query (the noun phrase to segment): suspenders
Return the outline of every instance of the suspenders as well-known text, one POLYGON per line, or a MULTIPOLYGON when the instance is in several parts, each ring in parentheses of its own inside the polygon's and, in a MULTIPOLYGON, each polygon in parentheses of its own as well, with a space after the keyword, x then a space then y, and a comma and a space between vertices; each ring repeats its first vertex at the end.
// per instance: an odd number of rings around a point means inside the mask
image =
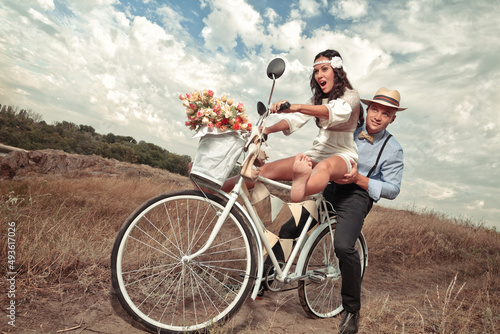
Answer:
POLYGON ((392 134, 390 134, 386 139, 383 144, 379 152, 378 156, 374 165, 371 169, 367 175, 368 179, 372 173, 373 173, 377 166, 380 159, 382 153, 388 141, 392 136, 392 134))

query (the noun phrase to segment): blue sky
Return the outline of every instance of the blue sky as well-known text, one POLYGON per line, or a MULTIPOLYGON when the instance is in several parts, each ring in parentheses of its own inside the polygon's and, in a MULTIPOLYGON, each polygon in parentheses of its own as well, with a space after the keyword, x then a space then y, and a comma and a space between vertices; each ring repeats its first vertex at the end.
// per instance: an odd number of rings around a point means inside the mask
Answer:
MULTIPOLYGON (((306 102, 310 94, 308 83, 314 55, 328 48, 337 49, 342 55, 349 78, 362 97, 370 99, 380 86, 400 90, 403 105, 408 107, 389 128, 405 150, 405 169, 401 195, 394 201, 381 200, 378 204, 390 207, 433 210, 454 217, 462 217, 500 228, 499 116, 500 82, 499 0, 425 0, 391 1, 345 0, 338 1, 312 0, 279 1, 207 0, 196 1, 114 0, 63 1, 45 0, 0 0, 0 104, 17 106, 41 114, 46 122, 66 121, 93 126, 97 132, 127 135, 156 144, 178 154, 194 155, 197 141, 184 125, 185 117, 178 95, 197 89, 213 89, 217 95, 226 94, 245 104, 251 119, 257 100, 267 101, 271 84, 265 73, 267 63, 275 57, 284 58, 288 68, 275 89, 275 99, 286 99, 298 103, 306 102)), ((312 124, 289 137, 277 134, 270 140, 268 152, 273 160, 308 150, 317 131, 312 124)))

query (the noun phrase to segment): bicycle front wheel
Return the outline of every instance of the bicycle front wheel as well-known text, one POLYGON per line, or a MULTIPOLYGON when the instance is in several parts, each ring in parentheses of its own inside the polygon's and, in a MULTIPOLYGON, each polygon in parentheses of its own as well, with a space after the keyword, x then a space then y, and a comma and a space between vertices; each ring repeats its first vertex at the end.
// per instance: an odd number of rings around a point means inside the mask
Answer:
POLYGON ((205 244, 220 214, 227 203, 225 199, 209 194, 205 198, 199 191, 182 191, 174 193, 160 195, 148 201, 131 215, 119 232, 112 251, 111 262, 113 287, 122 306, 136 320, 155 332, 164 333, 204 332, 214 324, 227 321, 241 306, 251 291, 256 273, 256 252, 247 220, 233 207, 209 249, 199 256, 189 261, 183 261, 183 256, 193 254, 205 244))
MULTIPOLYGON (((335 254, 333 240, 329 228, 325 228, 319 235, 313 244, 306 259, 303 271, 303 275, 313 276, 311 280, 304 280, 299 282, 299 296, 300 302, 303 308, 308 315, 313 318, 326 318, 333 317, 339 314, 343 311, 341 292, 341 276, 338 259, 335 254)), ((355 248, 360 257, 361 267, 361 276, 363 277, 366 261, 366 251, 361 236, 356 240, 355 248)))

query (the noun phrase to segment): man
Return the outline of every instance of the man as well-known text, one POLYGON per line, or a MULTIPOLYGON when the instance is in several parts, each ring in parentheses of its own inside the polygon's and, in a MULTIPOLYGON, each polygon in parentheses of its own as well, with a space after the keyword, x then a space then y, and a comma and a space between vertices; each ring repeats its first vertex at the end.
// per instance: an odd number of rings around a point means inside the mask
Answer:
MULTIPOLYGON (((399 194, 403 170, 403 151, 400 145, 386 129, 396 118, 396 112, 407 109, 399 106, 400 96, 399 91, 380 88, 372 100, 360 99, 368 106, 365 124, 357 128, 354 134, 354 140, 358 149, 358 163, 357 167, 352 161, 352 170, 342 178, 329 183, 322 194, 334 207, 337 214, 337 225, 335 231, 334 245, 336 254, 338 258, 342 276, 342 302, 345 311, 340 326, 339 334, 350 334, 358 332, 361 286, 360 258, 354 247, 355 243, 361 231, 365 217, 372 208, 373 202, 377 202, 380 198, 393 199, 399 194)), ((279 233, 279 239, 293 239, 298 237, 309 214, 304 209, 298 227, 293 218, 283 225, 279 233)), ((272 248, 279 261, 283 260, 285 256, 279 242, 272 248)), ((272 265, 270 259, 266 259, 265 267, 272 265)))
POLYGON ((325 198, 332 203, 337 213, 337 225, 335 231, 334 245, 336 254, 338 258, 342 276, 342 301, 345 311, 340 326, 339 334, 352 334, 358 332, 361 289, 361 276, 359 255, 354 248, 355 243, 361 231, 365 217, 372 207, 373 202, 377 202, 380 198, 394 199, 399 194, 403 170, 403 150, 399 144, 386 129, 396 118, 396 113, 406 109, 399 106, 400 96, 399 91, 380 88, 371 100, 360 99, 367 107, 366 123, 357 129, 354 134, 355 141, 358 148, 359 157, 357 166, 353 164, 352 170, 342 178, 329 184, 324 191, 325 198))

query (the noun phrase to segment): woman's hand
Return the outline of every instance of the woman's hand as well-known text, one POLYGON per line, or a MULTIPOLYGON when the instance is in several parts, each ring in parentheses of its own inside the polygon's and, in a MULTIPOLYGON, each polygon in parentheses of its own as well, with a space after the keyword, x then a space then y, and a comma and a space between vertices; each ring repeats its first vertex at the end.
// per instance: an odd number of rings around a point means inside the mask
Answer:
POLYGON ((287 109, 283 110, 279 110, 279 109, 282 105, 283 104, 289 101, 281 100, 279 102, 273 103, 270 109, 271 113, 288 113, 292 112, 291 107, 287 109))

